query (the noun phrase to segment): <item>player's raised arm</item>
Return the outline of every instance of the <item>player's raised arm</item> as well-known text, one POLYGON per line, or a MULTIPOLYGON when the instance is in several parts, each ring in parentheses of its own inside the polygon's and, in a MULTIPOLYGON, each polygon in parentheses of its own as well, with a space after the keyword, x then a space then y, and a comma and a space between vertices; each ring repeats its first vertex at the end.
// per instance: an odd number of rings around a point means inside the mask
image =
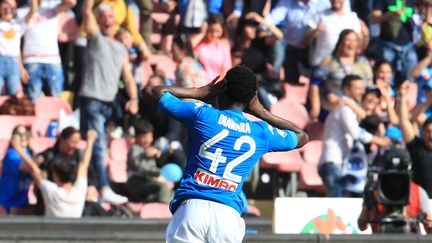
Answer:
POLYGON ((219 77, 218 75, 213 81, 206 85, 201 87, 196 87, 188 88, 169 86, 157 86, 149 87, 142 89, 141 94, 144 101, 151 106, 156 107, 161 97, 167 92, 168 92, 175 96, 179 98, 188 98, 202 100, 207 100, 212 98, 216 96, 222 92, 225 88, 225 84, 224 80, 218 81, 219 77))
POLYGON ((306 133, 291 122, 275 115, 271 113, 266 109, 262 105, 259 101, 258 96, 257 98, 256 94, 249 104, 245 111, 267 122, 271 125, 280 129, 293 131, 297 134, 298 140, 298 144, 296 148, 299 148, 305 145, 309 141, 309 137, 306 133))

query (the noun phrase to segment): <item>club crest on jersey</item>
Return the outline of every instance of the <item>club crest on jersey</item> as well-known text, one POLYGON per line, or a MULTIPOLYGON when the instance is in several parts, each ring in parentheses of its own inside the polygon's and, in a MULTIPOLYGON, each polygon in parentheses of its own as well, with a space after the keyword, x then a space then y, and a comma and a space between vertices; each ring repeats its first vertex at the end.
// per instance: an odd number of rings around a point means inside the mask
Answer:
POLYGON ((222 189, 230 191, 234 191, 238 188, 238 184, 229 180, 224 179, 214 174, 207 171, 203 170, 200 168, 198 168, 195 173, 194 175, 194 179, 198 184, 202 185, 206 185, 211 187, 216 188, 222 189))

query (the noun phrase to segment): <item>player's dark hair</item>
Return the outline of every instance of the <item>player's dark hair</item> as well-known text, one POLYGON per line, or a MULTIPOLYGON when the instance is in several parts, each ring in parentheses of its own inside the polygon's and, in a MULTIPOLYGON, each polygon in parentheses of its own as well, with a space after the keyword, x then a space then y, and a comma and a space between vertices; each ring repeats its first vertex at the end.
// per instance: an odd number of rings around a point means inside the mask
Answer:
POLYGON ((57 175, 59 179, 62 183, 75 182, 77 175, 78 166, 75 161, 71 158, 65 156, 61 156, 54 159, 51 166, 52 172, 57 175))
POLYGON ((359 76, 357 75, 353 75, 349 74, 351 75, 347 75, 343 78, 342 83, 342 88, 349 87, 347 88, 351 87, 352 82, 357 80, 361 80, 363 79, 359 76))
POLYGON ((139 120, 134 122, 135 135, 141 135, 149 133, 154 131, 154 129, 152 125, 149 121, 145 120, 139 120))
POLYGON ((257 89, 257 82, 256 77, 250 69, 245 66, 241 65, 233 68, 228 71, 225 76, 226 81, 226 93, 229 99, 235 102, 239 102, 247 105, 256 93, 257 89))

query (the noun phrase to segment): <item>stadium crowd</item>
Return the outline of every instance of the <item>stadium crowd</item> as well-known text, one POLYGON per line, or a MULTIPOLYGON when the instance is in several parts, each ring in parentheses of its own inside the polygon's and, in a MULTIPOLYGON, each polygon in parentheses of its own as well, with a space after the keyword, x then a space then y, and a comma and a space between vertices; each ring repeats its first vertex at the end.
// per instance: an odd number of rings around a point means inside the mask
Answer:
MULTIPOLYGON (((298 161, 276 161, 300 163, 299 168, 288 171, 299 174, 298 187, 315 195, 335 197, 361 197, 367 179, 367 168, 378 163, 375 158, 394 145, 404 147, 411 155, 413 180, 432 197, 432 64, 432 0, 178 0, 0 0, 0 84, 1 98, 0 111, 1 147, 2 169, 0 183, 0 205, 4 215, 38 214, 53 217, 78 217, 108 213, 105 207, 97 211, 100 201, 115 207, 129 203, 154 202, 169 203, 178 182, 165 175, 165 166, 174 164, 181 168, 185 165, 187 136, 180 123, 152 109, 139 99, 139 91, 145 87, 163 84, 187 87, 203 86, 235 65, 245 65, 257 75, 259 82, 258 95, 266 108, 291 121, 309 133, 312 142, 299 151, 298 161), (51 126, 59 123, 59 109, 55 110, 56 116, 48 118, 44 117, 58 102, 69 115, 79 109, 79 126, 64 126, 55 134, 51 134, 51 126), (353 173, 349 161, 354 147, 361 151, 365 161, 353 173), (12 123, 4 118, 11 116, 18 117, 12 123), (14 126, 8 132, 5 123, 10 123, 14 126), (308 183, 314 175, 319 182, 308 183), (57 97, 43 103, 50 96, 57 97)), ((267 162, 267 166, 277 170, 274 163, 267 162)), ((266 166, 265 159, 257 166, 266 166)))

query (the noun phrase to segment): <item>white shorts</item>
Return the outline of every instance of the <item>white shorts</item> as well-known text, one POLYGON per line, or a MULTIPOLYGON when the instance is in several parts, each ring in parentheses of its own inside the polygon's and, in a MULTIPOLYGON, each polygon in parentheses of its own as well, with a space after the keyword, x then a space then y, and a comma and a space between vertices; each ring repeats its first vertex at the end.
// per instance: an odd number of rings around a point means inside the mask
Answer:
POLYGON ((180 243, 191 242, 195 243, 204 242, 215 242, 238 243, 242 242, 245 234, 245 221, 236 210, 229 206, 219 203, 211 201, 198 199, 188 199, 181 203, 168 225, 166 235, 166 243, 180 243))

